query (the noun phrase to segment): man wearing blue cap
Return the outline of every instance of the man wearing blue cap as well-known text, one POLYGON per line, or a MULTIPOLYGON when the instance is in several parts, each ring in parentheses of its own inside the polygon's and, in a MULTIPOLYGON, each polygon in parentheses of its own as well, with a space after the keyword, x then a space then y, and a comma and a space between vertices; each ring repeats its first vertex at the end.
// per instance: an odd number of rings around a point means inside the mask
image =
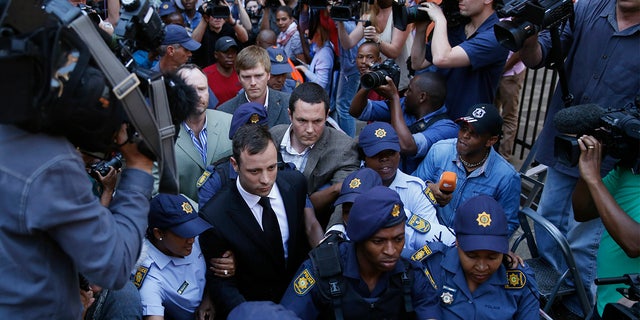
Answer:
POLYGON ((209 308, 211 304, 207 297, 203 297, 204 293, 206 264, 197 239, 198 235, 213 226, 198 216, 197 210, 186 197, 181 195, 159 194, 151 200, 146 237, 144 241, 143 253, 133 275, 133 282, 138 287, 142 304, 142 313, 144 317, 157 316, 172 319, 194 319, 197 310, 209 308))
POLYGON ((303 319, 315 319, 321 316, 349 319, 403 319, 413 314, 419 319, 440 319, 434 288, 429 283, 420 267, 400 256, 404 242, 404 224, 406 217, 403 213, 403 204, 396 192, 384 186, 377 186, 357 197, 352 206, 347 227, 347 233, 352 242, 342 242, 339 246, 325 247, 335 251, 313 250, 310 254, 311 259, 305 261, 287 289, 281 303, 303 319))
POLYGON ((457 247, 445 247, 439 243, 429 243, 412 255, 412 260, 421 262, 427 267, 425 271, 431 279, 432 287, 437 288, 443 320, 454 319, 526 319, 535 320, 539 319, 539 304, 537 287, 533 272, 530 268, 521 266, 509 270, 511 259, 508 255, 510 234, 505 213, 499 203, 489 196, 483 195, 471 198, 459 207, 454 222, 457 247))
POLYGON ((513 233, 519 226, 517 215, 519 209, 521 184, 520 177, 512 165, 505 160, 493 149, 493 145, 499 140, 503 121, 496 107, 491 104, 478 104, 471 107, 465 116, 455 120, 460 126, 457 139, 441 140, 433 145, 424 160, 412 174, 426 181, 430 192, 439 205, 437 209, 439 218, 444 225, 452 227, 456 212, 460 205, 471 197, 481 194, 489 195, 498 201, 506 213, 509 224, 509 233, 513 233), (444 171, 456 172, 457 180, 457 185, 454 191, 448 194, 440 191, 437 183, 444 171))
POLYGON ((267 83, 268 87, 272 89, 284 92, 291 93, 293 90, 299 83, 293 80, 290 75, 293 69, 289 63, 289 60, 284 49, 273 46, 266 48, 271 62, 271 76, 267 83))

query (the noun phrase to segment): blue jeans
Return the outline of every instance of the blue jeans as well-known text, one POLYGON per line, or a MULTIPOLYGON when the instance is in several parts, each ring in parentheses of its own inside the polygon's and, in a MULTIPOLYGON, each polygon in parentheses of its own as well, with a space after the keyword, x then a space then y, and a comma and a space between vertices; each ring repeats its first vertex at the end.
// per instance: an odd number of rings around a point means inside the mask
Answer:
MULTIPOLYGON (((582 281, 587 291, 588 298, 592 308, 595 301, 595 288, 594 281, 596 277, 597 261, 597 253, 602 232, 604 228, 600 219, 596 219, 581 223, 574 220, 571 196, 578 179, 548 167, 546 180, 537 213, 556 226, 569 242, 582 281)), ((539 252, 548 261, 558 270, 566 270, 567 266, 560 250, 556 245, 554 240, 541 228, 535 227, 535 234, 539 252)), ((565 306, 574 313, 581 316, 585 316, 577 296, 570 296, 565 301, 565 306)))
POLYGON ((138 290, 129 280, 122 289, 116 290, 111 290, 103 289, 98 295, 92 306, 88 309, 84 319, 87 320, 105 320, 109 319, 128 320, 133 320, 142 319, 142 308, 140 296, 138 290))
POLYGON ((350 103, 357 91, 360 83, 360 74, 356 73, 345 77, 341 72, 337 86, 337 107, 336 120, 341 129, 348 135, 355 138, 356 123, 354 118, 349 114, 350 103))

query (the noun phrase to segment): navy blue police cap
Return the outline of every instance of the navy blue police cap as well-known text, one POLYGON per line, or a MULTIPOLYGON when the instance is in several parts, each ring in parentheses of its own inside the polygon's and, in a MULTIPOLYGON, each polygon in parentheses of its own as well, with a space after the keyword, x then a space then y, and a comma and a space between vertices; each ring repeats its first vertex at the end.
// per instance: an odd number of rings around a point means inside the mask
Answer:
POLYGON ((233 137, 238 129, 243 125, 247 124, 251 124, 268 125, 268 115, 265 107, 261 104, 254 102, 248 102, 241 105, 235 110, 233 114, 229 132, 229 139, 233 139, 233 137))
POLYGON ((488 250, 498 252, 505 254, 509 252, 509 236, 508 225, 506 215, 502 207, 496 200, 489 196, 485 195, 481 195, 469 199, 459 206, 455 213, 454 224, 454 228, 459 247, 464 251, 488 250))
POLYGON ((183 238, 192 238, 200 234, 213 226, 199 217, 197 211, 189 200, 185 196, 160 193, 150 200, 150 208, 148 222, 150 228, 158 228, 164 230, 168 230, 183 238))
POLYGON ((385 186, 376 186, 356 198, 351 209, 349 216, 349 222, 346 227, 347 234, 350 239, 355 242, 362 242, 368 239, 381 229, 392 227, 404 222, 406 219, 404 212, 403 204, 397 192, 385 186))
POLYGON ((362 149, 367 157, 372 157, 384 150, 392 150, 398 152, 400 151, 399 139, 395 130, 388 122, 373 122, 364 127, 359 136, 359 145, 362 149))
POLYGON ((372 188, 383 184, 380 176, 377 172, 370 168, 362 168, 351 173, 343 180, 340 194, 334 204, 336 206, 348 202, 353 203, 356 197, 372 188))

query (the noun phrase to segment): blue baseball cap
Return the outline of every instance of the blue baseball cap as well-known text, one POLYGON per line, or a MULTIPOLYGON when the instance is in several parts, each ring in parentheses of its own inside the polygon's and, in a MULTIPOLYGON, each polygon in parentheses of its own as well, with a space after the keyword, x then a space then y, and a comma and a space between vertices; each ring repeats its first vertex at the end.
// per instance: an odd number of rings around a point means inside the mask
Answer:
POLYGON ((182 46, 186 49, 190 51, 194 51, 200 48, 201 44, 190 37, 187 31, 184 27, 173 24, 165 26, 165 37, 162 43, 163 45, 167 45, 178 44, 182 46))
POLYGON ((463 122, 468 124, 479 134, 489 133, 493 136, 502 134, 502 130, 503 120, 497 108, 492 104, 488 104, 477 104, 473 106, 467 111, 466 115, 455 120, 456 124, 463 122))
POLYGON ((268 117, 266 109, 264 105, 254 102, 249 102, 241 105, 234 111, 231 122, 229 133, 229 139, 233 139, 233 137, 237 130, 243 125, 247 124, 251 124, 268 125, 268 117))
POLYGON ((158 8, 158 16, 163 17, 167 15, 177 11, 176 7, 173 1, 162 1, 159 7, 158 8))
POLYGON ((489 196, 485 195, 481 195, 469 199, 459 206, 455 214, 454 223, 454 228, 459 247, 464 251, 487 250, 498 252, 505 254, 509 252, 509 233, 506 215, 502 207, 496 200, 489 196))
POLYGON ((359 145, 363 150, 367 157, 372 157, 384 150, 393 150, 399 153, 400 149, 399 139, 395 130, 388 122, 373 122, 363 128, 359 136, 359 145))
POLYGON ((238 50, 238 45, 235 40, 231 37, 227 36, 223 36, 216 41, 215 45, 214 50, 220 52, 225 52, 229 50, 230 48, 234 47, 238 50))
POLYGON ((183 238, 192 238, 200 234, 213 226, 198 216, 197 210, 193 206, 190 200, 182 195, 165 194, 161 193, 152 198, 150 202, 150 210, 148 220, 149 228, 157 228, 170 231, 183 238))
POLYGON ((279 75, 287 73, 291 73, 293 70, 288 61, 288 57, 284 49, 276 47, 270 47, 266 49, 269 55, 271 63, 271 74, 275 75, 279 75))
POLYGON ((372 169, 368 168, 362 168, 349 174, 343 181, 340 194, 334 204, 336 206, 348 202, 353 203, 356 197, 372 188, 383 184, 380 175, 372 169))
POLYGON ((229 314, 227 318, 229 320, 261 319, 266 320, 291 320, 300 319, 294 312, 287 309, 283 306, 270 301, 246 301, 235 307, 229 314))
POLYGON ((349 215, 349 222, 346 227, 347 234, 350 239, 355 242, 362 242, 368 239, 381 229, 392 227, 404 222, 406 219, 403 204, 397 192, 385 186, 375 186, 355 199, 349 215))

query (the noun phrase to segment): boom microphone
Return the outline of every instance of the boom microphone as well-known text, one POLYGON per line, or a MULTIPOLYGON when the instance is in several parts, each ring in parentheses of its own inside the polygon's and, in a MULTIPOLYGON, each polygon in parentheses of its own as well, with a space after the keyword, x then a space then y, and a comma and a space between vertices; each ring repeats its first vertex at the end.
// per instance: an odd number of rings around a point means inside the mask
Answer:
POLYGON ((441 192, 445 194, 450 194, 455 190, 456 186, 456 184, 457 176, 455 172, 448 171, 444 171, 441 175, 438 183, 438 187, 441 192))
POLYGON ((562 133, 575 134, 583 134, 594 130, 601 126, 601 117, 605 114, 605 110, 596 104, 585 104, 583 105, 578 105, 562 109, 553 117, 553 123, 556 129, 562 133))

